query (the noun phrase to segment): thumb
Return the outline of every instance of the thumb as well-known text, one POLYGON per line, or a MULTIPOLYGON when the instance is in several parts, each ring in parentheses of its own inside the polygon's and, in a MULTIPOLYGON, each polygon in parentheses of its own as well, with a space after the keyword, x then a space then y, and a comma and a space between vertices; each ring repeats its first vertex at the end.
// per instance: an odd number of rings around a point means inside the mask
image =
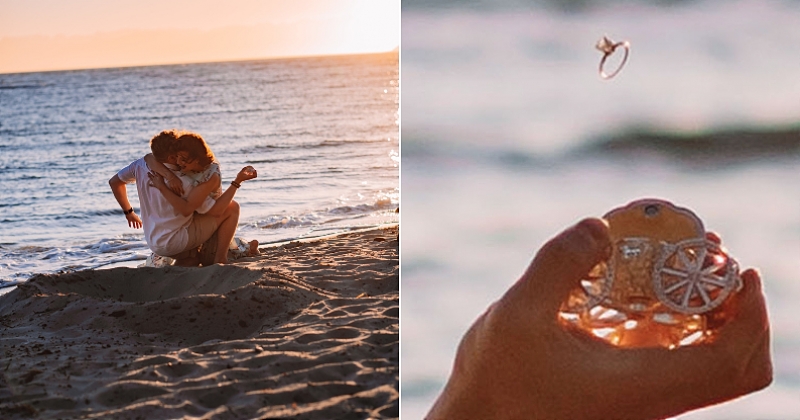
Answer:
POLYGON ((720 332, 719 344, 728 347, 729 351, 733 348, 745 346, 744 350, 739 352, 737 360, 741 360, 742 391, 746 393, 761 389, 767 386, 772 382, 773 374, 770 346, 770 330, 767 309, 760 276, 756 270, 750 269, 742 273, 743 288, 734 297, 737 307, 737 311, 731 323, 720 332))
POLYGON ((523 305, 530 308, 545 318, 555 320, 558 310, 574 288, 579 287, 580 281, 585 278, 594 266, 610 257, 611 247, 607 223, 601 219, 589 218, 582 221, 564 231, 546 243, 538 252, 522 277, 509 293, 516 294, 516 298, 523 300, 523 305))

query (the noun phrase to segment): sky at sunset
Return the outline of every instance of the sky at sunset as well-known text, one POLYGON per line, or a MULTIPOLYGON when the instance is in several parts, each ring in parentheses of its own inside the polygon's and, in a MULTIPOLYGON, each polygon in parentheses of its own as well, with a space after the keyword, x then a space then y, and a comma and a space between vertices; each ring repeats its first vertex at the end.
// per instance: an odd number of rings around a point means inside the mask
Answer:
POLYGON ((400 42, 400 0, 79 0, 0 0, 0 73, 4 73, 221 61, 282 57, 380 52, 396 49, 400 42))

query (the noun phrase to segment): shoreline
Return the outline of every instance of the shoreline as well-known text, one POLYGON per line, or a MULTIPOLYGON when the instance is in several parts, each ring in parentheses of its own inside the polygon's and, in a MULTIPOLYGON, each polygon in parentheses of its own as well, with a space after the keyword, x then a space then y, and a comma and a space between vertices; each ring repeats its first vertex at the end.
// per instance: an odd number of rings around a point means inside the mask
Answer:
POLYGON ((390 418, 399 417, 399 226, 395 224, 260 247, 261 256, 241 258, 230 264, 199 268, 191 267, 141 268, 115 267, 53 275, 37 275, 0 298, 0 323, 6 329, 0 341, 0 362, 5 370, 0 379, 0 414, 5 418, 24 418, 32 414, 40 418, 136 418, 171 418, 187 416, 210 418, 337 418, 362 413, 363 417, 390 418))
MULTIPOLYGON (((342 228, 333 233, 297 238, 283 239, 272 242, 259 243, 259 250, 278 247, 292 243, 304 243, 327 239, 344 234, 365 232, 378 229, 387 229, 397 227, 399 223, 386 223, 388 224, 372 225, 365 227, 342 228)), ((146 258, 139 258, 122 261, 117 261, 104 264, 97 266, 91 269, 107 269, 119 267, 125 267, 136 268, 141 262, 146 260, 146 258)), ((238 260, 234 260, 229 264, 235 264, 238 260)))
MULTIPOLYGON (((400 224, 396 222, 385 223, 362 226, 328 228, 335 232, 308 236, 276 240, 259 244, 259 249, 274 248, 294 242, 298 242, 303 243, 316 240, 330 238, 340 235, 350 233, 364 232, 375 229, 385 229, 394 227, 400 224)), ((123 267, 136 268, 143 264, 147 257, 129 257, 121 260, 116 260, 99 264, 88 268, 84 268, 80 270, 68 271, 61 270, 57 272, 41 273, 34 273, 28 278, 41 274, 61 274, 79 271, 94 270, 102 270, 123 267)), ((12 291, 20 284, 29 279, 22 280, 0 281, 0 297, 12 291)), ((229 263, 234 264, 238 260, 235 260, 229 263)))

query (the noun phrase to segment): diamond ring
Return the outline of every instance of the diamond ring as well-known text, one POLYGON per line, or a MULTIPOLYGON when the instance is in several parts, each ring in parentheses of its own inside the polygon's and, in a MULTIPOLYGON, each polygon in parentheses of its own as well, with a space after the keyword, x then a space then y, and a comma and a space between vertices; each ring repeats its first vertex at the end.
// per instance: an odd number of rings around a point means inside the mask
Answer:
POLYGON ((625 64, 628 58, 630 48, 630 44, 628 41, 624 41, 615 43, 606 36, 604 36, 596 43, 595 48, 602 52, 603 56, 599 65, 599 73, 601 78, 605 79, 609 79, 615 76, 622 68, 625 64), (624 49, 624 55, 618 67, 613 71, 609 73, 605 72, 604 68, 607 58, 613 54, 619 46, 624 49))

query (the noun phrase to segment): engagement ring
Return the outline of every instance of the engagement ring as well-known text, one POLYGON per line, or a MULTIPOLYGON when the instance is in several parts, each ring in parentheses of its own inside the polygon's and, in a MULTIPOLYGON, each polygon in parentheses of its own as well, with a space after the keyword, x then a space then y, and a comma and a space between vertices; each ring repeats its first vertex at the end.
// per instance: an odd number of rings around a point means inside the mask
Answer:
POLYGON ((604 54, 599 65, 599 73, 601 78, 605 79, 609 79, 615 76, 622 68, 625 64, 628 58, 630 46, 630 42, 626 41, 615 43, 604 35, 597 43, 595 47, 604 54), (624 55, 618 67, 612 73, 605 73, 604 66, 608 57, 614 53, 618 47, 622 47, 624 50, 624 55))

